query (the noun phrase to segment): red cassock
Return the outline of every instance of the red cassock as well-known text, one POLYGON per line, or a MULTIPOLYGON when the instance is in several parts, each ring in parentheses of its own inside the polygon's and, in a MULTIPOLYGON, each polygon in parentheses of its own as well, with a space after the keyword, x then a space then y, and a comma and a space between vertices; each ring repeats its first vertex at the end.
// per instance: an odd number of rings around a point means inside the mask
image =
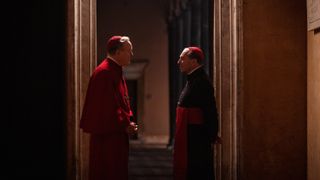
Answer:
POLYGON ((105 59, 95 70, 90 79, 81 118, 80 125, 84 132, 90 133, 90 149, 89 172, 89 180, 128 180, 128 153, 129 143, 128 136, 126 132, 126 128, 130 122, 130 116, 132 116, 126 84, 122 74, 122 67, 120 66, 110 59, 105 59))
POLYGON ((201 109, 199 108, 191 108, 177 107, 176 112, 176 123, 175 140, 173 158, 174 162, 174 179, 177 180, 185 180, 187 176, 187 169, 188 165, 187 152, 187 125, 190 124, 202 124, 203 122, 203 113, 201 109))

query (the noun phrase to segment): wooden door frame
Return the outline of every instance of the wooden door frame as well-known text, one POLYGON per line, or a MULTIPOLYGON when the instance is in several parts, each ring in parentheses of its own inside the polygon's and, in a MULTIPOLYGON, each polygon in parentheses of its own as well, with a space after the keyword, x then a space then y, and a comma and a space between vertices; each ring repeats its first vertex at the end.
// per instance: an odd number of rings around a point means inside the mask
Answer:
POLYGON ((241 140, 240 127, 243 117, 243 74, 243 60, 242 9, 242 0, 214 0, 214 16, 214 32, 214 44, 213 48, 214 56, 214 65, 213 69, 214 75, 214 82, 216 89, 216 93, 220 125, 220 135, 222 138, 222 144, 216 146, 216 175, 218 180, 237 180, 241 165, 240 149, 239 145, 241 140))
POLYGON ((66 145, 67 149, 67 180, 83 180, 88 178, 88 149, 89 144, 88 135, 82 132, 79 127, 79 122, 86 91, 90 76, 96 65, 97 50, 96 47, 96 0, 68 0, 67 7, 67 56, 66 69, 67 79, 66 83, 67 95, 67 107, 66 111, 67 117, 66 131, 67 141, 66 145))

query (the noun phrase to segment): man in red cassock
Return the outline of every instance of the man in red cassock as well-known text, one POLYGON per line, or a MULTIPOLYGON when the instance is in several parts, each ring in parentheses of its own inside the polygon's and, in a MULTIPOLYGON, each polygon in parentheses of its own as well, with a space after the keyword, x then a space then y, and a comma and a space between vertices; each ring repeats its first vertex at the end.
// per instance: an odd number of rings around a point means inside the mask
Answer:
POLYGON ((203 51, 198 47, 188 47, 183 50, 177 63, 179 65, 181 72, 187 74, 187 82, 180 95, 177 108, 176 117, 176 127, 174 149, 174 180, 214 180, 213 157, 213 144, 220 140, 217 136, 218 130, 218 121, 217 112, 214 94, 214 89, 207 75, 202 67, 204 56, 203 51))
POLYGON ((103 60, 101 64, 94 71, 90 79, 81 118, 80 125, 84 132, 90 133, 89 178, 91 180, 128 180, 128 159, 129 141, 128 136, 137 132, 138 128, 136 124, 130 121, 132 114, 130 106, 127 88, 125 80, 123 76, 122 67, 129 64, 133 55, 132 44, 128 36, 112 36, 107 43, 107 58, 103 60))

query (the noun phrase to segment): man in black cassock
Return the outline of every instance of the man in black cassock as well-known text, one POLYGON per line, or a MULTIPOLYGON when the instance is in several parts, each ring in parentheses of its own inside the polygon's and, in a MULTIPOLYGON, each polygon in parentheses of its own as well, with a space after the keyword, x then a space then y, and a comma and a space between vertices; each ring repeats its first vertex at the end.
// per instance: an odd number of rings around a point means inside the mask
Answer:
POLYGON ((174 180, 181 180, 192 179, 201 180, 214 180, 213 157, 213 144, 220 140, 217 136, 218 130, 218 122, 217 111, 214 94, 214 89, 206 73, 202 67, 204 56, 203 51, 197 47, 188 47, 183 50, 177 63, 179 66, 182 73, 187 74, 187 82, 184 88, 181 92, 177 108, 176 119, 176 126, 174 150, 174 180))

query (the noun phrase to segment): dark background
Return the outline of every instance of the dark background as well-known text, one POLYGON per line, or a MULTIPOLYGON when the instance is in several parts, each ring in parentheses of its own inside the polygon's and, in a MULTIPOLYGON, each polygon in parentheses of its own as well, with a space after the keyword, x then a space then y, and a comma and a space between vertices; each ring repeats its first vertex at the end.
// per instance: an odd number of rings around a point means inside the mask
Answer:
POLYGON ((7 162, 5 165, 5 170, 0 179, 25 179, 60 180, 65 179, 66 169, 65 137, 66 131, 65 124, 66 120, 65 111, 65 90, 66 34, 66 1, 60 0, 40 0, 36 1, 13 1, 3 8, 5 9, 3 29, 8 31, 4 33, 5 45, 5 58, 1 58, 5 63, 4 69, 5 85, 3 86, 5 103, 5 115, 8 120, 8 128, 3 137, 7 143, 5 147, 7 151, 4 155, 7 162))

